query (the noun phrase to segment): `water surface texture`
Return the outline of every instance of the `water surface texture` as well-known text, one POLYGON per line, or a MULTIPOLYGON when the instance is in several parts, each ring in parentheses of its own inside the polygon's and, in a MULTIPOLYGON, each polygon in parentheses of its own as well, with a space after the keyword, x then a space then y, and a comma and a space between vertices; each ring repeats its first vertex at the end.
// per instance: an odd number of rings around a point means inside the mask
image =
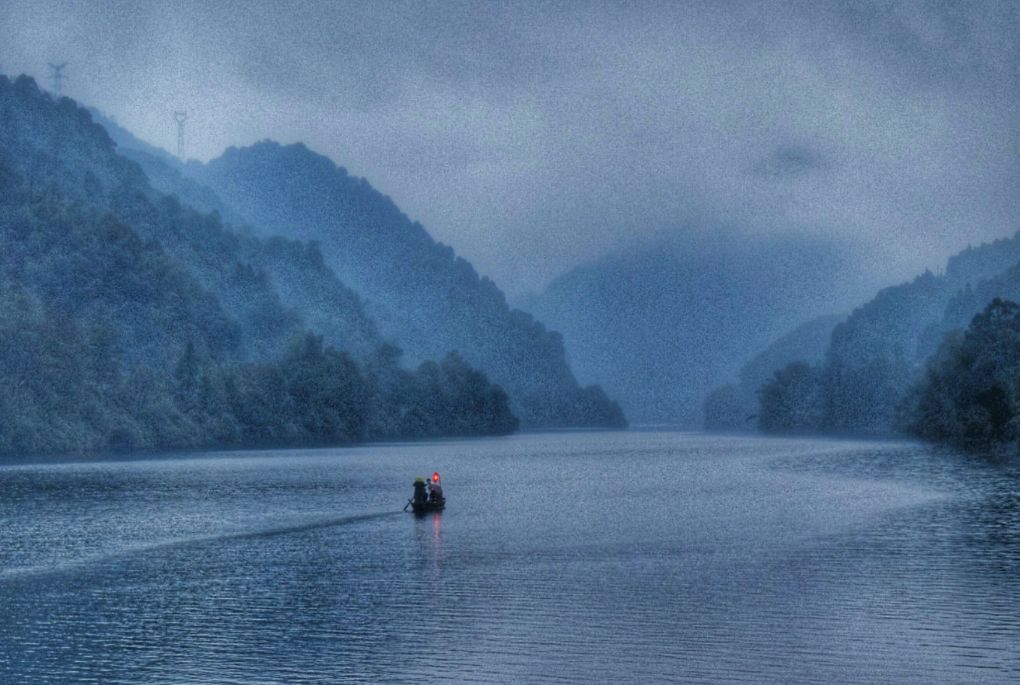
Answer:
POLYGON ((0 683, 311 683, 404 681, 685 682, 1017 682, 1020 678, 1020 478, 1015 467, 913 444, 718 437, 673 433, 632 432, 525 435, 502 439, 324 450, 223 453, 83 463, 14 464, 0 467, 0 683), (414 476, 441 470, 449 503, 446 512, 417 519, 401 512, 414 476))

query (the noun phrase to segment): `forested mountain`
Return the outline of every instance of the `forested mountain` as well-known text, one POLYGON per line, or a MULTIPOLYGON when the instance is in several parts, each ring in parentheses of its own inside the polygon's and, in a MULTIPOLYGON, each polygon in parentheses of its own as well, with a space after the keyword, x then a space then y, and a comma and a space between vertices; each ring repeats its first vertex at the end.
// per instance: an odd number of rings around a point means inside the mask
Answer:
POLYGON ((1020 233, 1011 238, 972 248, 950 259, 943 276, 928 272, 907 283, 882 290, 875 298, 855 311, 835 329, 823 363, 794 375, 786 374, 774 378, 762 398, 762 425, 773 430, 819 430, 846 433, 885 433, 903 428, 911 420, 904 404, 908 391, 923 374, 926 360, 939 348, 946 335, 963 327, 995 297, 1020 298, 1020 233), (799 390, 786 387, 795 382, 799 390), (804 407, 814 405, 810 413, 804 407), (781 402, 769 401, 781 397, 781 402))
POLYGON ((950 333, 928 363, 926 371, 908 399, 906 410, 908 429, 922 437, 966 447, 986 448, 1020 443, 1020 307, 1015 302, 994 298, 982 312, 974 317, 966 330, 950 333))
POLYGON ((117 154, 106 132, 92 121, 89 113, 67 98, 55 103, 28 79, 20 79, 6 92, 3 129, 0 138, 10 169, 19 174, 34 188, 58 194, 61 200, 107 214, 131 228, 143 239, 156 241, 194 276, 200 285, 211 292, 242 326, 242 354, 255 359, 281 353, 289 342, 305 330, 303 319, 309 315, 336 320, 345 334, 343 339, 328 338, 327 343, 358 352, 365 352, 382 342, 356 295, 341 284, 317 258, 313 246, 298 247, 279 240, 274 245, 285 248, 271 259, 266 256, 266 244, 225 225, 217 214, 202 214, 172 197, 154 191, 139 166, 117 154), (276 266, 294 271, 315 271, 305 283, 319 291, 292 298, 288 307, 276 286, 286 278, 273 279, 272 268, 276 266), (309 311, 321 300, 331 301, 328 313, 309 311))
POLYGON ((711 430, 750 430, 757 427, 759 402, 757 393, 777 372, 792 363, 799 361, 814 365, 822 361, 829 344, 832 331, 845 317, 834 315, 829 315, 814 319, 800 325, 782 336, 747 361, 738 373, 736 382, 728 383, 712 391, 705 400, 705 428, 711 430))
POLYGON ((301 145, 282 146, 270 141, 242 149, 230 149, 207 165, 188 163, 184 172, 214 192, 261 235, 278 233, 292 238, 315 241, 329 266, 361 295, 382 333, 403 349, 412 360, 435 358, 455 349, 508 391, 515 412, 529 426, 620 426, 626 423, 620 408, 597 386, 579 387, 565 356, 562 338, 525 313, 509 307, 501 290, 448 247, 433 240, 424 228, 404 215, 390 199, 373 189, 366 180, 350 176, 346 170, 301 145))
POLYGON ((230 224, 240 233, 250 233, 244 225, 243 219, 238 215, 211 190, 182 173, 183 162, 164 150, 145 142, 120 125, 113 119, 95 108, 89 108, 92 118, 104 128, 114 143, 118 154, 136 163, 145 173, 151 186, 162 194, 175 196, 184 204, 205 213, 216 212, 222 220, 230 224))
POLYGON ((153 189, 139 166, 117 154, 108 134, 69 98, 55 100, 28 78, 0 79, 0 335, 0 380, 6 391, 0 406, 0 451, 71 451, 83 449, 314 442, 348 442, 367 438, 507 432, 517 427, 504 392, 454 354, 411 371, 399 367, 399 353, 380 337, 358 298, 329 270, 315 246, 284 238, 256 238, 225 225, 218 214, 203 214, 153 189))
POLYGON ((585 382, 601 382, 634 420, 701 426, 703 401, 710 390, 734 376, 745 360, 798 322, 851 304, 861 289, 851 251, 829 242, 794 236, 757 236, 734 230, 686 231, 638 252, 614 255, 576 269, 559 278, 526 306, 537 316, 563 332, 574 369, 585 382))
MULTIPOLYGON (((324 261, 320 250, 314 244, 273 235, 264 239, 256 237, 253 230, 242 223, 233 223, 230 228, 239 240, 246 259, 255 267, 271 276, 278 294, 285 305, 299 312, 307 324, 325 336, 327 342, 362 358, 373 353, 382 340, 376 326, 366 312, 360 297, 344 284, 324 261)), ((163 194, 179 198, 184 203, 203 212, 214 213, 224 220, 243 221, 237 213, 211 190, 182 173, 183 164, 169 154, 142 141, 93 108, 90 112, 110 134, 119 155, 133 161, 141 167, 152 187, 163 194)))

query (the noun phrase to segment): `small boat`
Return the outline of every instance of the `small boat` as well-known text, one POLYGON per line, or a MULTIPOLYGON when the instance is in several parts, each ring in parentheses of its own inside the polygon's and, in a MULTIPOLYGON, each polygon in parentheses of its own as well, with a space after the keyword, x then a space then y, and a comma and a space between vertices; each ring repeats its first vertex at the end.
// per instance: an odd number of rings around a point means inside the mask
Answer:
POLYGON ((426 492, 426 481, 421 478, 416 478, 414 483, 415 491, 413 496, 405 505, 404 510, 407 511, 409 506, 415 515, 423 515, 427 513, 440 511, 445 508, 445 499, 440 482, 439 472, 434 472, 431 478, 427 481, 429 492, 426 492))
POLYGON ((419 503, 415 503, 413 500, 409 502, 412 510, 416 515, 423 515, 430 512, 442 511, 445 507, 445 497, 442 498, 432 499, 419 503))

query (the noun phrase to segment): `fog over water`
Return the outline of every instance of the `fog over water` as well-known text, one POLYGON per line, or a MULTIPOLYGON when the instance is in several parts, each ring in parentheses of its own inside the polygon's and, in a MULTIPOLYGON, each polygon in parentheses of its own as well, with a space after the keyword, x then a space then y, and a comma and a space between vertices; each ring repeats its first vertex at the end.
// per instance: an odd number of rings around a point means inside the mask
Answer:
POLYGON ((663 233, 727 225, 768 232, 792 230, 856 241, 878 252, 868 278, 878 286, 907 278, 971 243, 1012 233, 1020 226, 1017 3, 911 2, 683 3, 376 3, 275 2, 77 3, 48 0, 0 0, 0 70, 46 78, 48 62, 68 62, 66 94, 107 111, 143 138, 173 150, 176 142, 172 110, 188 110, 186 153, 202 160, 217 156, 226 147, 269 138, 307 143, 370 181, 514 296, 542 289, 552 278, 587 260, 663 233))

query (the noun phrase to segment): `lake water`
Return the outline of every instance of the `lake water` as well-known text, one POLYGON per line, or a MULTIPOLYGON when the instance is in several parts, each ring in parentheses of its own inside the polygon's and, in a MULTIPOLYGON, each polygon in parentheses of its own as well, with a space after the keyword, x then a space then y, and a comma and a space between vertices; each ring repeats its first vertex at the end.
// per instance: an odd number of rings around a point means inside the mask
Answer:
POLYGON ((0 683, 160 683, 507 682, 1020 682, 1020 475, 1014 467, 914 444, 721 437, 659 432, 524 435, 501 439, 324 450, 223 453, 82 463, 0 465, 0 683), (414 476, 441 471, 449 504, 446 512, 418 519, 401 511, 414 476))

